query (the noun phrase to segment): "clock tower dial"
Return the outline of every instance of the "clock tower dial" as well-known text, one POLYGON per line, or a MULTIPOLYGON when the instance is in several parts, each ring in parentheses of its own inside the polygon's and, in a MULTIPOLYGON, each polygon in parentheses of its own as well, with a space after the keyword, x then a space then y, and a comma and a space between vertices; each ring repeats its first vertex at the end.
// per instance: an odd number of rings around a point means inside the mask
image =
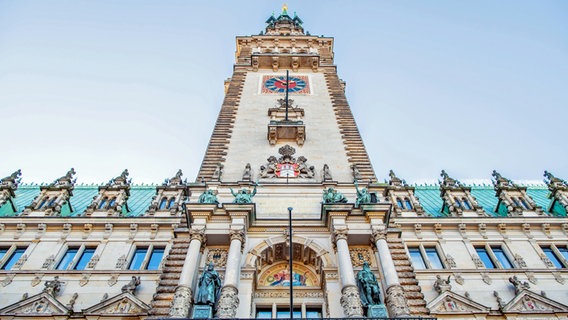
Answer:
MULTIPOLYGON (((286 76, 269 75, 267 76, 263 76, 262 83, 262 93, 286 93, 286 76)), ((289 93, 304 94, 310 94, 308 76, 289 76, 288 83, 288 89, 289 93)))

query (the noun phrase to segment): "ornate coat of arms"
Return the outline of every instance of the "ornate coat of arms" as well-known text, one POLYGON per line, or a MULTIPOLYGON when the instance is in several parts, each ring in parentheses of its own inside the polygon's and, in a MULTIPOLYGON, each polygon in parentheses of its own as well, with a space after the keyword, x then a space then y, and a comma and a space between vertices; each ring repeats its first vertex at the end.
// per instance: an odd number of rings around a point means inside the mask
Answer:
POLYGON ((280 158, 276 158, 275 156, 271 156, 267 159, 268 163, 260 167, 260 178, 313 178, 315 174, 314 166, 308 166, 306 163, 308 159, 303 156, 296 158, 292 156, 295 154, 295 149, 289 145, 282 146, 284 147, 279 148, 280 158))

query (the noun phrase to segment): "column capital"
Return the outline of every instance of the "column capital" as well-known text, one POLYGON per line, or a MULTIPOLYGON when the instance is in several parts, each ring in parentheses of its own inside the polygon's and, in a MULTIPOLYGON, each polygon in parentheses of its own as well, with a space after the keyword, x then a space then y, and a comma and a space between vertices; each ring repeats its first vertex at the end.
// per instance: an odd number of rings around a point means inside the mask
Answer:
POLYGON ((205 229, 205 227, 203 226, 201 227, 193 227, 189 230, 190 236, 191 241, 196 240, 197 240, 202 243, 202 244, 206 242, 205 229))
POLYGON ((374 242, 376 242, 380 240, 386 240, 387 230, 386 225, 378 225, 372 227, 372 237, 374 242))
POLYGON ((340 227, 335 227, 333 228, 332 237, 334 244, 336 244, 338 240, 347 240, 348 234, 348 230, 347 226, 342 226, 340 227))
POLYGON ((245 231, 241 228, 237 229, 230 229, 229 234, 231 243, 233 240, 237 240, 240 241, 241 245, 241 253, 243 252, 245 244, 245 239, 246 241, 245 235, 245 231))

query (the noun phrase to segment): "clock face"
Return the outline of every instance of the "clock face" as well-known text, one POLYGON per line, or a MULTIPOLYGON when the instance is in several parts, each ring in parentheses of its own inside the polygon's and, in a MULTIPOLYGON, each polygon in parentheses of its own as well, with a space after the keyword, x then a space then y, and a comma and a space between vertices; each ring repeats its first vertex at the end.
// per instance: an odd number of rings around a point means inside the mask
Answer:
MULTIPOLYGON (((262 89, 262 93, 286 93, 286 76, 264 76, 263 80, 262 89)), ((288 81, 288 93, 309 93, 309 89, 307 76, 289 76, 288 81)))

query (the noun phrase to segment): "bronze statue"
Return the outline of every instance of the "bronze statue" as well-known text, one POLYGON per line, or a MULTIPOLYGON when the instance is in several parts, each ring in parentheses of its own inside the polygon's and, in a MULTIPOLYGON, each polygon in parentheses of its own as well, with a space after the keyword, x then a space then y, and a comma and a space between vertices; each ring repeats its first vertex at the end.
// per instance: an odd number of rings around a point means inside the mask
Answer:
POLYGON ((258 184, 254 184, 254 189, 253 189, 252 193, 247 189, 246 188, 242 188, 241 190, 236 193, 234 192, 232 188, 230 188, 231 193, 235 198, 233 202, 234 203, 241 204, 245 204, 252 203, 252 199, 255 195, 257 191, 257 188, 258 184))
POLYGON ((323 203, 326 204, 347 203, 348 201, 342 193, 338 191, 331 187, 327 188, 329 189, 324 189, 322 199, 323 197, 323 203))
POLYGON ((199 196, 198 203, 209 204, 217 204, 219 203, 217 198, 213 190, 209 189, 208 189, 205 191, 199 196))
POLYGON ((371 271, 368 262, 365 261, 363 265, 363 269, 357 273, 357 285, 360 293, 361 301, 363 306, 367 307, 371 305, 376 305, 380 304, 380 288, 377 280, 375 276, 371 271))
POLYGON ((372 203, 372 198, 370 193, 369 193, 367 188, 365 188, 359 189, 357 180, 354 181, 357 193, 356 206, 358 206, 362 204, 372 203))
POLYGON ((221 286, 221 282, 220 278, 218 274, 214 269, 213 263, 209 263, 209 264, 203 272, 199 280, 198 285, 197 293, 195 303, 197 305, 208 305, 214 307, 218 298, 221 286))

